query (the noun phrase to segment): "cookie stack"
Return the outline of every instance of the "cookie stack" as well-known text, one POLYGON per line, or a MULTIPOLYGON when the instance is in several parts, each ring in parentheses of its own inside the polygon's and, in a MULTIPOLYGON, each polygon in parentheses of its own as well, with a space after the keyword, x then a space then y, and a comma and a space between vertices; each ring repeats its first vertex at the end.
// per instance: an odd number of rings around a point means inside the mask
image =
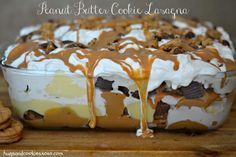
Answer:
POLYGON ((22 138, 23 126, 20 121, 18 121, 12 118, 12 113, 10 109, 6 107, 3 106, 1 102, 0 103, 0 143, 12 143, 17 141, 21 139, 22 138))

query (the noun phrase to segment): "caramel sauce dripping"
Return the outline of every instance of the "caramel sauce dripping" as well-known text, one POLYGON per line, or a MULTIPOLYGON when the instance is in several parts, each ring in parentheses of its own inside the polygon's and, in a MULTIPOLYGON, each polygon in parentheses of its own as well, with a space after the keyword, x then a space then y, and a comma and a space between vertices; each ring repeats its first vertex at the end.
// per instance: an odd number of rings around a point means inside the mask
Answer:
POLYGON ((224 76, 221 81, 221 86, 219 87, 224 88, 227 78, 227 73, 225 73, 224 76))
POLYGON ((126 115, 122 115, 123 112, 125 107, 124 102, 125 97, 126 99, 126 95, 117 93, 108 92, 104 91, 101 95, 106 101, 106 107, 107 115, 105 116, 101 116, 97 117, 97 126, 104 128, 106 128, 120 130, 124 128, 125 129, 136 129, 140 124, 139 120, 132 118, 126 115))
POLYGON ((27 42, 27 43, 20 44, 15 47, 8 56, 6 61, 5 63, 6 65, 10 65, 13 61, 20 57, 23 53, 24 52, 31 51, 36 48, 38 47, 36 43, 31 42, 27 42))

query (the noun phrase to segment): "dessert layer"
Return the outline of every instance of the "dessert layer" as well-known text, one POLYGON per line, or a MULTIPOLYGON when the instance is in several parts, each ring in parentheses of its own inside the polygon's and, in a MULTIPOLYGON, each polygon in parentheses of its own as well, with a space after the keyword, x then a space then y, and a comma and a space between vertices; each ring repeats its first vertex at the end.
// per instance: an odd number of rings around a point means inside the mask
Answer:
MULTIPOLYGON (((40 25, 27 27, 20 31, 20 36, 15 44, 9 47, 4 53, 3 64, 20 69, 25 69, 38 72, 40 74, 47 72, 56 72, 61 71, 75 74, 79 77, 84 76, 86 88, 86 98, 90 115, 89 122, 89 127, 93 128, 100 123, 96 116, 96 87, 102 90, 112 90, 113 80, 103 78, 117 76, 125 78, 131 81, 136 88, 136 91, 128 92, 125 86, 118 86, 118 90, 137 99, 140 104, 140 129, 137 130, 137 135, 145 137, 151 136, 152 131, 148 129, 148 106, 149 99, 147 94, 155 89, 158 96, 167 92, 159 91, 163 85, 167 85, 171 89, 181 91, 184 97, 176 105, 180 108, 185 105, 190 103, 189 99, 196 99, 200 97, 204 100, 196 100, 195 104, 208 106, 213 101, 217 100, 218 96, 215 92, 228 93, 224 89, 225 80, 227 80, 227 76, 222 74, 228 71, 235 71, 236 67, 234 61, 233 54, 234 49, 228 34, 224 31, 222 27, 217 27, 208 22, 201 22, 196 19, 186 19, 179 17, 175 20, 170 20, 162 18, 158 16, 147 16, 143 17, 127 18, 120 17, 112 19, 97 17, 91 17, 84 19, 77 19, 72 21, 62 20, 51 20, 40 25), (208 81, 209 77, 216 77, 221 72, 221 86, 219 90, 219 82, 215 83, 208 81), (212 92, 206 92, 204 88, 207 85, 213 86, 212 92), (205 85, 199 85, 199 82, 205 85)), ((46 90, 48 93, 59 95, 63 93, 58 92, 55 85, 49 84, 46 90)), ((66 97, 74 97, 72 92, 66 97)), ((157 101, 154 105, 160 104, 157 101)))

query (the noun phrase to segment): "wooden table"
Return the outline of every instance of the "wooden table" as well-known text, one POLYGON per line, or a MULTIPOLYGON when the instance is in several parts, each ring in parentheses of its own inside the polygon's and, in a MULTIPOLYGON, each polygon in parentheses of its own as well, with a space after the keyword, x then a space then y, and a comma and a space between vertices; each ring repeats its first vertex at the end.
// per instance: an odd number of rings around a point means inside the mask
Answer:
MULTIPOLYGON (((30 151, 34 150, 34 152, 44 152, 63 153, 63 156, 92 156, 96 157, 105 156, 113 156, 117 157, 124 156, 136 157, 141 156, 155 156, 164 157, 168 156, 183 157, 193 157, 197 156, 202 157, 212 156, 213 157, 217 156, 236 157, 236 105, 234 105, 229 117, 224 126, 216 131, 212 131, 193 136, 185 133, 177 133, 161 131, 155 133, 155 137, 152 139, 145 139, 137 138, 134 132, 112 132, 99 130, 95 131, 82 130, 78 131, 60 131, 38 130, 33 130, 29 128, 24 129, 24 138, 19 142, 7 145, 0 145, 0 157, 4 152, 30 151)), ((7 93, 7 86, 0 73, 0 100, 6 104, 10 104, 9 97, 7 93)))

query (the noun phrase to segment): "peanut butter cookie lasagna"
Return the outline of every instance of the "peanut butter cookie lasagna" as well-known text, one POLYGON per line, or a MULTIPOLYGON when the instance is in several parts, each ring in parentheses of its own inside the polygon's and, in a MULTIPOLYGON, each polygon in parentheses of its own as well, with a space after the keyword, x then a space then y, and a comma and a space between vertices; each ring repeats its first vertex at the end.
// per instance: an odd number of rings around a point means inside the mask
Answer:
POLYGON ((236 80, 234 73, 236 68, 233 56, 234 49, 229 36, 222 27, 215 26, 209 22, 201 22, 196 19, 186 19, 179 17, 174 20, 169 20, 156 16, 144 16, 146 17, 126 18, 117 17, 113 19, 97 17, 92 17, 70 21, 66 20, 51 20, 40 25, 27 27, 22 29, 16 43, 8 47, 3 56, 2 67, 5 78, 9 85, 9 92, 13 106, 21 118, 27 123, 35 127, 44 128, 73 127, 73 128, 86 127, 94 128, 98 127, 112 129, 137 129, 136 136, 149 137, 153 136, 151 128, 208 130, 216 128, 223 124, 230 110, 233 99, 236 80))

